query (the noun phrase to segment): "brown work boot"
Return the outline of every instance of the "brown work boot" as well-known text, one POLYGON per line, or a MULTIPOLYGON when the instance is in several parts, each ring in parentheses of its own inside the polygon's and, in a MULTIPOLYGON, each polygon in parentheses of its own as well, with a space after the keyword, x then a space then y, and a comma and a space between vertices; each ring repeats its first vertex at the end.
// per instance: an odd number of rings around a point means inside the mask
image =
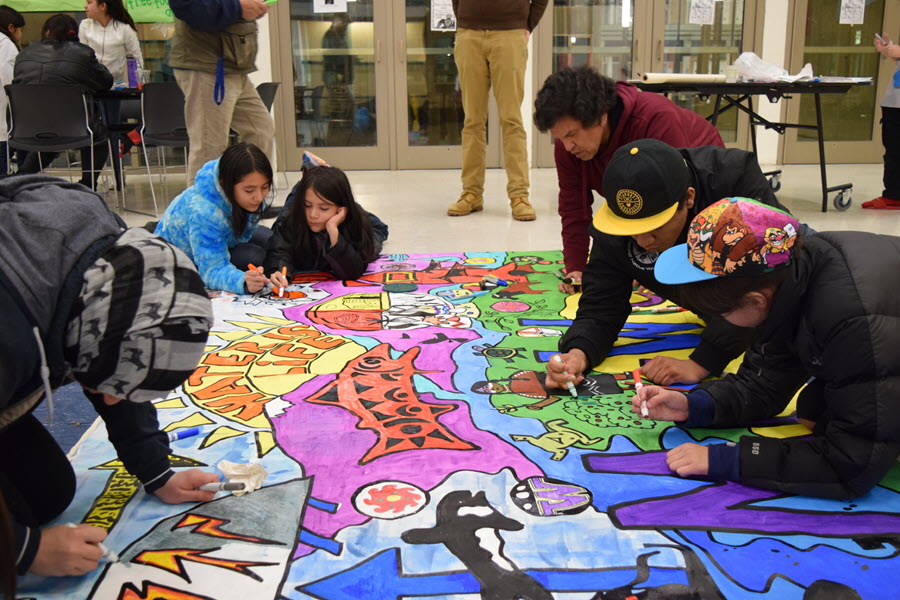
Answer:
POLYGON ((450 216, 462 216, 467 215, 473 212, 477 212, 483 210, 483 198, 478 198, 473 194, 465 191, 459 199, 448 207, 447 214, 450 216))
POLYGON ((514 219, 520 221, 532 221, 536 219, 536 213, 526 197, 519 197, 517 198, 510 199, 510 203, 514 219))

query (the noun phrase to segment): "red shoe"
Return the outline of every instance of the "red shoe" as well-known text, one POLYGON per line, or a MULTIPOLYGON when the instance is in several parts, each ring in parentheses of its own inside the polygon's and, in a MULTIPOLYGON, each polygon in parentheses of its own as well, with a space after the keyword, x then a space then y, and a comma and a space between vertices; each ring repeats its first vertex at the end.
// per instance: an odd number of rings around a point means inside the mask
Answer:
POLYGON ((882 196, 883 197, 878 197, 870 201, 863 202, 861 206, 865 209, 877 209, 900 210, 900 200, 889 199, 882 196))

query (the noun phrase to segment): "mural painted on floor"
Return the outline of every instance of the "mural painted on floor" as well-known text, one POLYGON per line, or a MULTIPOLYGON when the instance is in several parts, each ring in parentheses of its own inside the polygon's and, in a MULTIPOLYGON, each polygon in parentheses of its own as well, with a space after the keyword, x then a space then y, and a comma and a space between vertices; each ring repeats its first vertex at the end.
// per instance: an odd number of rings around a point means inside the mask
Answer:
POLYGON ((612 355, 578 388, 578 399, 543 388, 543 368, 575 313, 577 298, 556 292, 560 253, 476 253, 461 255, 394 255, 381 257, 360 280, 343 283, 316 274, 297 278, 284 297, 215 295, 217 321, 206 356, 184 387, 156 405, 167 432, 200 426, 201 434, 172 442, 173 465, 214 467, 221 461, 262 465, 269 472, 261 489, 242 496, 222 494, 209 504, 169 506, 148 497, 114 457, 101 424, 82 444, 74 460, 79 484, 77 499, 60 521, 86 522, 108 529, 107 543, 121 558, 82 579, 24 578, 21 596, 46 599, 368 599, 461 598, 544 600, 687 598, 765 598, 790 599, 881 597, 900 583, 900 473, 897 468, 869 496, 850 502, 793 497, 734 484, 682 479, 667 470, 664 451, 685 441, 718 442, 750 435, 789 437, 807 433, 790 417, 778 418, 748 430, 680 430, 669 423, 644 420, 629 410, 638 360, 660 353, 684 358, 699 339, 697 319, 688 313, 640 312, 663 302, 647 291, 635 291, 632 301, 636 308, 612 355), (509 284, 486 290, 479 285, 486 274, 509 284))

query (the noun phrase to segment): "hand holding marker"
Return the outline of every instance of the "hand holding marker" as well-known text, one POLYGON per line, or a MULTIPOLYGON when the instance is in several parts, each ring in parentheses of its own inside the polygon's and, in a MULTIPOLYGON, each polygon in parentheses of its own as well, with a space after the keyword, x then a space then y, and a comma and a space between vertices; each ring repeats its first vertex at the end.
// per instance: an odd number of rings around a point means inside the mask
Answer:
POLYGON ((204 484, 196 488, 202 491, 218 492, 219 491, 244 491, 247 485, 243 482, 235 482, 227 481, 225 482, 216 482, 204 484))
MULTIPOLYGON (((103 553, 100 560, 104 560, 111 563, 121 561, 118 555, 101 542, 97 542, 97 546, 103 553)), ((75 528, 78 527, 73 523, 66 523, 66 527, 75 528)))
MULTIPOLYGON (((566 381, 565 384, 566 387, 573 398, 577 398, 578 394, 574 385, 571 381, 566 381)), ((561 355, 557 354, 554 357, 559 364, 564 364, 561 355)), ((570 375, 565 369, 563 372, 566 375, 570 375)))
MULTIPOLYGON (((643 387, 640 372, 640 368, 633 370, 633 376, 635 384, 635 389, 636 395, 640 395, 640 392, 643 387)), ((645 418, 649 418, 649 411, 646 405, 646 400, 641 400, 641 416, 645 418)))

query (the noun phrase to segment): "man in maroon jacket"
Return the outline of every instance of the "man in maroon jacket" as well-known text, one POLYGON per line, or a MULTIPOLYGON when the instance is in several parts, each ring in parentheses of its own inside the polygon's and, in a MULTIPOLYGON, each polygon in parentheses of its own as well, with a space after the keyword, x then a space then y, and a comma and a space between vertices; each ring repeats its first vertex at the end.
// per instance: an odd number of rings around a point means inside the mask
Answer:
POLYGON ((448 216, 462 216, 482 210, 485 174, 486 132, 489 93, 493 89, 500 117, 504 162, 508 180, 507 191, 514 220, 531 221, 537 216, 529 202, 529 170, 525 130, 522 122, 521 105, 523 100, 528 37, 538 23, 549 0, 451 0, 458 23, 454 51, 465 118, 462 134, 462 193, 459 199, 448 207, 448 216))
MULTIPOLYGON (((550 132, 555 139, 555 159, 560 190, 558 211, 562 221, 563 254, 567 276, 578 282, 588 258, 593 198, 592 189, 601 194, 604 172, 615 151, 623 145, 639 139, 655 138, 677 148, 724 144, 715 127, 694 112, 679 107, 662 95, 642 92, 633 85, 612 80, 590 67, 566 68, 548 77, 536 98, 534 120, 540 132, 550 132)), ((560 284, 560 289, 571 293, 575 289, 570 285, 560 284)))

